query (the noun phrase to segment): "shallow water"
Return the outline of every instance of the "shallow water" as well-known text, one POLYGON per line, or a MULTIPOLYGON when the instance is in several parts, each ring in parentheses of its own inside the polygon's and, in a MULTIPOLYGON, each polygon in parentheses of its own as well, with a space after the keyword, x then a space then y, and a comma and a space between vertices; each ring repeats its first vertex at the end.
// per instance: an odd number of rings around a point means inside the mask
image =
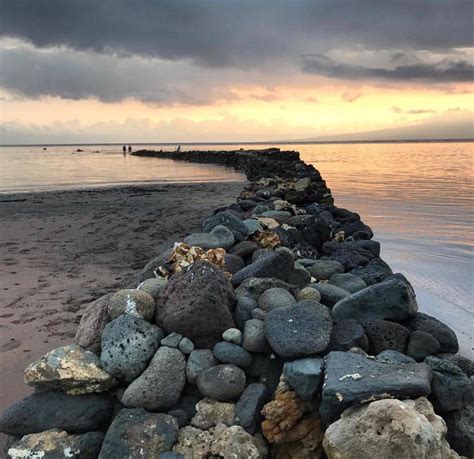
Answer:
MULTIPOLYGON (((463 353, 474 358, 474 307, 473 303, 474 289, 473 225, 474 221, 473 168, 473 143, 389 143, 385 144, 297 145, 281 145, 282 149, 300 150, 302 159, 315 165, 333 192, 337 205, 360 213, 364 221, 374 229, 376 239, 382 242, 382 256, 396 271, 404 273, 414 285, 421 309, 450 324, 458 333, 463 353)), ((217 166, 195 164, 150 158, 123 156, 118 146, 96 146, 79 147, 85 151, 72 154, 78 146, 50 147, 44 152, 41 147, 0 147, 0 192, 24 191, 143 182, 171 182, 241 180, 242 176, 234 171, 217 166)), ((240 145, 183 146, 183 149, 237 149, 240 145)), ((167 146, 150 148, 172 149, 167 146)))

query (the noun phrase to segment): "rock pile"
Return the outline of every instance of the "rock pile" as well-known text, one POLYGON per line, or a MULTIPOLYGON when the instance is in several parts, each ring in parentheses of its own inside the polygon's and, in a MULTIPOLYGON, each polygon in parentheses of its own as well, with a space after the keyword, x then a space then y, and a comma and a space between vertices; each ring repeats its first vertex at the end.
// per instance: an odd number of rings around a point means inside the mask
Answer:
POLYGON ((10 458, 203 458, 363 458, 473 457, 473 387, 474 363, 459 356, 456 336, 448 326, 418 310, 415 293, 406 277, 394 273, 380 257, 380 246, 358 214, 334 206, 330 192, 316 170, 300 161, 297 153, 271 149, 262 151, 206 152, 136 152, 140 155, 225 164, 246 172, 250 181, 233 205, 217 210, 203 220, 202 232, 192 234, 155 258, 144 268, 138 288, 121 290, 91 303, 81 320, 74 344, 54 349, 25 370, 25 381, 37 392, 9 407, 0 418, 0 431, 14 437, 6 456, 10 458))

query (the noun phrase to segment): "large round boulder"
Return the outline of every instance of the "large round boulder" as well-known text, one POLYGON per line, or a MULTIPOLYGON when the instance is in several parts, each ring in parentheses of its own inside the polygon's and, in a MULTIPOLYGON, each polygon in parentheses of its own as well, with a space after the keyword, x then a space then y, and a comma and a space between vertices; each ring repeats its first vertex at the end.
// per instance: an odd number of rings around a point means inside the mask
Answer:
POLYGON ((143 290, 129 289, 122 289, 113 294, 109 301, 108 312, 110 319, 114 319, 123 314, 127 314, 143 318, 150 321, 153 317, 155 308, 155 302, 152 296, 143 290))
POLYGON ((222 334, 225 330, 235 326, 231 311, 236 300, 232 287, 226 278, 222 270, 205 261, 196 261, 185 272, 176 274, 172 277, 157 299, 156 322, 167 332, 177 332, 191 339, 199 347, 211 347, 219 341, 222 334))
POLYGON ((197 379, 197 385, 200 392, 205 396, 215 400, 224 402, 234 399, 240 395, 244 389, 246 384, 246 377, 244 371, 232 364, 222 364, 207 369, 201 372, 197 379))

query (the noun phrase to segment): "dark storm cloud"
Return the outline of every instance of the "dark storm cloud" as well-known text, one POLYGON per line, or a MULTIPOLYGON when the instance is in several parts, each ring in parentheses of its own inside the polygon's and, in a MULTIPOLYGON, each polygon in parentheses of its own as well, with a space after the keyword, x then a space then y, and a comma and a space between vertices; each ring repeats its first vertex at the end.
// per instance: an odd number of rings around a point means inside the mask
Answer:
POLYGON ((451 82, 468 82, 474 80, 474 66, 466 61, 445 59, 436 63, 417 63, 397 66, 393 68, 371 67, 366 67, 362 66, 337 62, 327 56, 319 55, 305 56, 303 60, 303 72, 321 75, 328 77, 341 79, 360 80, 368 80, 372 79, 381 80, 408 81, 451 82))
POLYGON ((422 0, 285 0, 200 0, 159 0, 0 0, 0 34, 30 41, 37 47, 62 46, 78 49, 109 53, 114 52, 173 59, 189 58, 201 64, 211 66, 241 66, 273 56, 293 56, 318 52, 325 54, 328 49, 360 45, 368 49, 421 49, 436 50, 472 46, 472 2, 463 0, 438 1, 422 0))

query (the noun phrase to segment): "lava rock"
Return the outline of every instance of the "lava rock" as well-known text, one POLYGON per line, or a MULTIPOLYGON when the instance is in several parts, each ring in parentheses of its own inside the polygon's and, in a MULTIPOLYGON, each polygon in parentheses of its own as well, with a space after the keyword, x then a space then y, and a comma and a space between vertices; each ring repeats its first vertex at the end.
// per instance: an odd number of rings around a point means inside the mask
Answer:
POLYGON ((236 290, 236 294, 238 297, 245 296, 249 297, 257 301, 263 292, 271 288, 279 287, 284 289, 290 292, 294 297, 298 289, 293 286, 281 280, 274 278, 250 278, 243 281, 236 290))
POLYGON ((234 274, 244 268, 245 264, 244 260, 239 256, 232 254, 226 253, 224 257, 224 261, 226 269, 226 270, 232 274, 234 274))
POLYGON ((404 401, 389 399, 374 401, 361 407, 352 408, 344 412, 340 420, 330 425, 325 434, 323 443, 324 449, 329 459, 367 458, 371 457, 379 459, 412 458, 455 458, 455 455, 444 438, 446 430, 443 420, 435 414, 431 405, 426 398, 422 397, 415 400, 408 400, 404 401))
POLYGON ((227 426, 230 426, 234 424, 235 412, 235 404, 220 402, 205 397, 196 404, 196 413, 191 421, 191 425, 198 428, 207 430, 208 429, 214 427, 219 424, 223 424, 227 426))
POLYGON ((441 412, 447 412, 460 409, 467 405, 472 399, 473 393, 470 379, 463 373, 461 369, 452 363, 433 356, 430 356, 425 359, 425 363, 433 370, 432 390, 431 399, 436 411, 441 412))
POLYGON ((452 448, 460 455, 470 458, 474 457, 474 404, 467 405, 459 410, 446 413, 443 416, 448 428, 448 431, 446 437, 452 448))
POLYGON ((203 225, 203 229, 205 232, 209 232, 217 226, 222 225, 226 227, 231 230, 234 236, 236 242, 240 242, 246 239, 249 233, 247 228, 240 218, 230 211, 224 211, 208 217, 204 220, 203 225))
POLYGON ((218 225, 213 228, 210 233, 212 235, 217 239, 218 243, 218 247, 224 248, 226 250, 233 246, 235 242, 235 238, 233 232, 227 227, 222 225, 218 225))
POLYGON ((309 268, 308 267, 309 271, 316 280, 327 280, 333 275, 337 273, 344 273, 344 266, 337 261, 329 260, 316 260, 309 268))
POLYGON ((334 285, 343 289, 351 293, 354 293, 367 287, 367 285, 361 278, 350 273, 337 273, 332 275, 328 282, 329 284, 334 285))
POLYGON ((328 346, 333 324, 329 309, 325 306, 315 301, 307 300, 288 307, 279 308, 268 312, 266 318, 264 325, 265 334, 274 352, 282 357, 290 359, 323 352, 328 346))
POLYGON ((91 432, 80 435, 69 435, 67 432, 58 430, 49 430, 44 432, 27 435, 23 437, 8 449, 7 457, 10 459, 29 458, 38 458, 57 459, 69 457, 73 457, 77 459, 94 459, 98 457, 104 436, 102 432, 91 432))
POLYGON ((294 268, 289 274, 287 280, 289 284, 295 285, 300 288, 305 287, 311 280, 311 275, 308 270, 299 264, 295 263, 294 268))
POLYGON ((439 353, 441 347, 438 340, 428 333, 424 332, 420 330, 416 330, 411 334, 407 349, 407 354, 417 361, 423 361, 427 356, 439 353))
POLYGON ((362 323, 366 334, 369 340, 369 353, 372 355, 376 355, 386 350, 395 350, 401 353, 405 353, 410 335, 410 333, 407 328, 397 323, 383 320, 367 320, 362 323))
POLYGON ((260 297, 258 301, 258 306, 264 311, 269 311, 278 308, 292 305, 297 302, 292 295, 286 290, 281 288, 275 287, 277 288, 271 288, 265 291, 260 297))
POLYGON ((101 337, 105 327, 109 321, 108 310, 109 301, 113 294, 107 294, 90 303, 81 319, 74 339, 75 343, 85 349, 98 354, 100 353, 101 337))
POLYGON ((247 219, 242 222, 246 225, 250 236, 258 231, 263 231, 263 227, 261 225, 257 220, 253 219, 247 219))
POLYGON ((368 286, 377 284, 384 281, 388 278, 394 274, 389 266, 389 265, 379 258, 374 258, 365 266, 356 268, 351 270, 351 274, 355 275, 361 278, 368 286))
POLYGON ((161 346, 166 346, 174 348, 177 348, 182 338, 183 338, 181 334, 173 332, 172 332, 160 341, 161 346))
POLYGON ((124 289, 118 291, 109 299, 108 312, 110 319, 115 319, 121 315, 126 314, 146 319, 146 320, 150 321, 153 317, 155 309, 155 302, 152 296, 145 292, 145 291, 133 289, 124 289))
POLYGON ((188 337, 199 347, 210 347, 220 340, 221 335, 226 329, 234 327, 234 323, 231 312, 235 303, 235 295, 231 286, 220 269, 209 263, 202 261, 196 261, 183 273, 175 274, 161 293, 157 301, 156 322, 166 331, 173 331, 188 337))
POLYGON ((261 247, 255 242, 246 240, 239 243, 230 248, 228 252, 231 254, 238 256, 242 258, 246 258, 250 256, 261 247))
POLYGON ((239 367, 245 367, 249 366, 252 362, 252 358, 251 354, 244 349, 238 345, 223 341, 225 342, 220 342, 215 345, 213 351, 215 356, 220 362, 224 363, 233 364, 239 367))
POLYGON ((184 354, 188 355, 189 354, 193 351, 195 347, 193 342, 188 338, 187 337, 183 337, 179 343, 178 347, 180 351, 184 354))
MULTIPOLYGON (((201 248, 205 250, 213 249, 221 247, 219 239, 214 234, 210 233, 192 233, 184 239, 184 243, 190 246, 196 246, 201 248)), ((215 228, 221 228, 224 226, 219 225, 215 228)))
POLYGON ((260 383, 251 383, 244 390, 235 406, 235 424, 236 424, 244 428, 249 433, 254 434, 257 430, 261 420, 261 411, 269 396, 266 386, 260 383))
POLYGON ((402 274, 397 274, 378 284, 368 287, 353 294, 337 302, 332 311, 334 318, 338 320, 345 319, 354 319, 358 320, 371 319, 381 319, 402 320, 415 314, 418 308, 415 293, 411 285, 402 274))
POLYGON ((218 401, 228 401, 234 399, 240 395, 244 389, 246 384, 246 377, 244 372, 237 366, 230 364, 222 364, 206 369, 200 373, 197 379, 197 385, 200 392, 205 396, 218 401))
POLYGON ((457 353, 459 349, 458 341, 455 332, 447 325, 435 318, 423 313, 417 313, 403 324, 411 331, 419 330, 428 333, 438 340, 441 347, 439 352, 446 353, 457 353))
POLYGON ((344 270, 349 271, 360 266, 366 265, 373 257, 372 252, 353 245, 349 242, 326 242, 323 246, 323 251, 330 254, 330 260, 339 262, 344 268, 344 270))
POLYGON ((319 302, 321 301, 321 295, 319 291, 310 287, 305 287, 298 292, 297 296, 297 300, 300 301, 309 300, 313 300, 319 302))
POLYGON ((285 380, 301 399, 306 400, 310 400, 318 389, 322 378, 324 361, 322 359, 313 357, 309 358, 304 358, 285 363, 283 370, 285 380))
POLYGON ((266 256, 247 266, 235 274, 232 279, 232 285, 237 286, 247 279, 252 277, 263 278, 276 278, 284 281, 288 278, 289 274, 293 269, 294 263, 292 256, 288 253, 284 251, 276 251, 266 256))
POLYGON ((136 379, 129 385, 123 394, 121 400, 124 405, 131 408, 142 407, 150 411, 163 411, 172 407, 178 401, 185 384, 185 374, 186 362, 182 353, 176 349, 163 346, 154 355, 147 369, 136 379))
POLYGON ((474 376, 474 361, 460 355, 456 355, 447 353, 442 353, 437 355, 437 357, 450 362, 456 365, 469 377, 474 376))
POLYGON ((341 300, 345 298, 350 296, 349 292, 341 288, 331 284, 327 283, 315 283, 307 286, 316 290, 320 293, 321 297, 321 302, 326 305, 331 307, 341 300))
POLYGON ((213 353, 210 349, 199 349, 193 351, 190 355, 187 362, 186 369, 186 375, 187 379, 190 384, 196 384, 197 378, 202 371, 211 367, 216 366, 218 362, 213 353))
POLYGON ((102 429, 112 416, 112 400, 106 396, 94 394, 80 395, 71 395, 52 391, 50 392, 37 392, 15 403, 5 410, 0 417, 0 432, 12 435, 23 435, 40 432, 50 429, 57 429, 64 430, 70 433, 82 433, 102 429))
POLYGON ((263 353, 271 353, 271 348, 269 344, 265 335, 264 324, 263 320, 254 319, 250 319, 245 322, 242 345, 244 349, 250 352, 263 353))
POLYGON ((178 428, 177 422, 171 415, 160 413, 150 413, 141 408, 134 409, 122 409, 112 423, 106 434, 100 454, 100 459, 137 458, 141 457, 146 458, 158 457, 161 452, 171 451, 177 440, 178 428))
POLYGON ((131 381, 141 374, 146 367, 149 361, 158 348, 159 342, 163 336, 163 332, 157 327, 140 318, 131 315, 125 314, 112 321, 106 326, 102 336, 102 351, 100 359, 102 368, 108 373, 116 377, 127 381, 131 381))
POLYGON ((325 381, 322 392, 322 399, 319 411, 324 421, 331 422, 337 419, 346 408, 360 403, 373 397, 390 396, 405 398, 407 397, 414 398, 427 395, 432 391, 430 385, 431 373, 429 366, 423 363, 407 364, 392 364, 382 363, 351 352, 330 352, 325 359, 325 381))
POLYGON ((331 335, 330 342, 328 349, 332 351, 349 351, 351 348, 356 347, 360 348, 365 351, 368 351, 369 347, 369 342, 362 325, 357 320, 346 319, 337 322, 334 324, 331 335))

